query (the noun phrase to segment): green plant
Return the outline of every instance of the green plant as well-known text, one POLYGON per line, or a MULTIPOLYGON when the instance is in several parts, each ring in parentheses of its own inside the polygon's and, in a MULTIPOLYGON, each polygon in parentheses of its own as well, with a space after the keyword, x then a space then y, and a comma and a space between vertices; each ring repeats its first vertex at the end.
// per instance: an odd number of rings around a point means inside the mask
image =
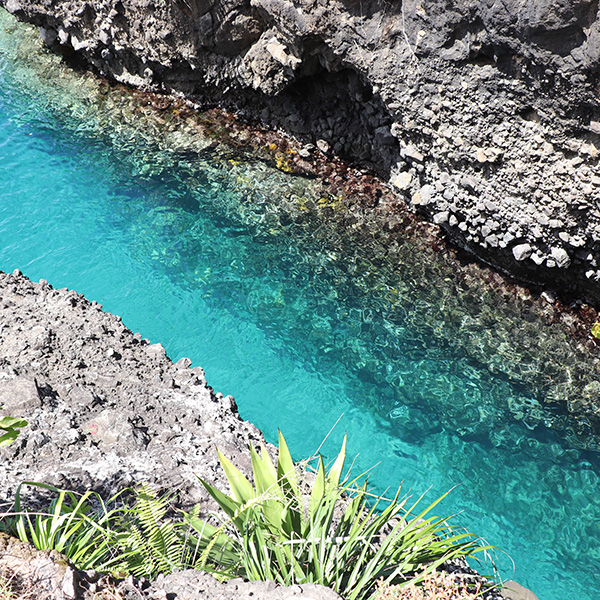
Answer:
POLYGON ((25 420, 18 418, 6 416, 0 416, 0 447, 6 446, 12 443, 19 435, 19 429, 21 429, 29 424, 25 420))
POLYGON ((129 574, 154 578, 160 573, 166 573, 189 566, 194 561, 189 556, 191 550, 186 537, 187 525, 181 522, 172 522, 166 518, 169 506, 169 498, 159 497, 147 484, 136 491, 125 489, 105 503, 97 493, 89 492, 80 495, 41 483, 25 482, 18 487, 15 497, 15 511, 6 516, 1 528, 42 550, 56 550, 71 560, 76 567, 82 569, 93 568, 100 571, 109 571, 122 576, 129 574), (31 485, 57 494, 45 511, 32 512, 22 509, 22 485, 31 485), (127 496, 133 496, 134 502, 131 506, 123 499, 127 496))
POLYGON ((423 496, 407 508, 408 498, 399 499, 400 489, 391 501, 369 493, 366 479, 359 487, 356 479, 342 478, 346 452, 346 438, 332 467, 326 472, 322 458, 318 456, 318 467, 310 495, 306 498, 301 491, 301 477, 294 464, 283 436, 280 431, 277 469, 263 446, 260 456, 254 448, 250 448, 255 486, 219 451, 219 459, 232 491, 231 497, 201 480, 204 486, 227 516, 220 527, 215 527, 191 514, 184 514, 186 520, 200 536, 193 543, 202 552, 195 567, 212 571, 224 578, 242 576, 252 580, 272 580, 286 585, 294 583, 319 583, 332 588, 348 600, 362 600, 372 593, 378 580, 388 583, 413 579, 419 582, 423 576, 418 573, 425 565, 435 568, 449 559, 473 554, 484 549, 471 534, 453 534, 445 519, 428 515, 445 495, 413 515, 423 496))
POLYGON ((112 523, 108 534, 109 542, 113 550, 113 557, 101 565, 101 569, 153 579, 161 573, 169 573, 174 570, 188 568, 193 562, 193 550, 190 546, 186 533, 187 527, 184 523, 171 521, 167 517, 170 507, 170 497, 159 497, 147 484, 135 492, 135 504, 130 507, 123 507, 112 523))
POLYGON ((232 491, 229 496, 203 481, 205 487, 227 516, 218 527, 200 519, 197 510, 188 513, 180 511, 184 519, 171 519, 170 498, 158 496, 148 485, 136 490, 124 490, 105 503, 97 493, 76 494, 47 485, 26 482, 19 486, 15 498, 15 512, 0 522, 0 526, 40 549, 54 549, 66 555, 79 568, 91 568, 123 576, 130 574, 155 578, 158 574, 191 567, 208 571, 223 579, 242 576, 252 580, 271 580, 282 583, 319 583, 332 588, 349 600, 362 600, 374 592, 377 581, 390 584, 424 581, 423 568, 435 569, 447 560, 485 550, 470 533, 454 534, 445 519, 428 515, 444 496, 417 513, 422 496, 409 506, 408 498, 399 499, 400 489, 391 501, 369 493, 366 479, 358 486, 359 478, 342 477, 346 454, 346 438, 333 465, 327 471, 320 455, 311 486, 307 483, 306 464, 294 465, 284 438, 280 432, 278 461, 275 467, 264 446, 260 455, 251 445, 250 451, 254 477, 254 487, 220 451, 219 458, 232 491), (57 494, 45 512, 21 511, 23 485, 33 485, 57 494))
POLYGON ((23 541, 29 542, 39 550, 55 550, 63 554, 81 569, 94 568, 108 558, 110 551, 108 543, 107 526, 113 516, 97 493, 89 492, 79 496, 73 492, 62 490, 50 485, 32 482, 23 482, 17 489, 15 497, 15 512, 5 516, 2 528, 18 537, 23 541), (58 495, 50 502, 47 511, 33 512, 22 510, 21 490, 25 484, 53 492, 58 495), (90 500, 98 506, 96 511, 92 510, 90 500))

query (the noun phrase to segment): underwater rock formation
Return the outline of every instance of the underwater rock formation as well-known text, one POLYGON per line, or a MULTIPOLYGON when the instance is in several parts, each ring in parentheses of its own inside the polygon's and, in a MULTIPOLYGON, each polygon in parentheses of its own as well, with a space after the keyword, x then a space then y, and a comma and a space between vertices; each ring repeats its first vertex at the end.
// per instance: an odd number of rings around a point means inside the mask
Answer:
POLYGON ((416 209, 446 230, 448 237, 480 258, 527 281, 583 294, 596 303, 600 302, 600 177, 597 166, 600 143, 600 107, 598 96, 600 57, 600 25, 597 0, 516 2, 462 0, 450 4, 441 0, 422 1, 287 0, 181 0, 166 2, 147 0, 0 0, 0 4, 21 19, 36 24, 45 42, 82 57, 101 73, 137 87, 177 92, 204 104, 232 106, 361 164, 375 166, 416 209))

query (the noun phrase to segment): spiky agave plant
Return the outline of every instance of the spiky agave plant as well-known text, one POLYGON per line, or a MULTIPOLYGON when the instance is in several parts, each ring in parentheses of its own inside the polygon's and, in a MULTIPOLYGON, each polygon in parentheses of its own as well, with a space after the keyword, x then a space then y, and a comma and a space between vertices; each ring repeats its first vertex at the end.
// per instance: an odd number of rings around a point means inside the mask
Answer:
POLYGON ((230 496, 201 480, 204 486, 227 516, 218 528, 192 514, 184 513, 185 520, 198 534, 193 544, 202 551, 195 567, 214 572, 223 578, 243 576, 251 580, 272 580, 283 584, 318 583, 332 588, 348 600, 362 600, 372 593, 377 582, 406 581, 417 576, 425 565, 435 568, 447 560, 474 554, 485 549, 471 533, 452 533, 446 519, 428 515, 447 493, 417 513, 422 496, 409 506, 408 497, 400 498, 400 488, 391 500, 369 493, 366 479, 358 486, 359 479, 342 478, 346 454, 346 436, 335 462, 327 472, 320 454, 316 475, 308 499, 301 492, 299 469, 294 465, 283 435, 279 431, 279 454, 276 468, 264 447, 260 454, 250 446, 254 485, 219 451, 219 459, 231 489, 230 496))

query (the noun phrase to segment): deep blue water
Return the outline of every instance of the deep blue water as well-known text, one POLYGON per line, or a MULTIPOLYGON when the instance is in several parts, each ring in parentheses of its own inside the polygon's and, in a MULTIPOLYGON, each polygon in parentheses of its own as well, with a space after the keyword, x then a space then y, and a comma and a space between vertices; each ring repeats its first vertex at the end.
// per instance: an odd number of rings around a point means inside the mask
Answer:
MULTIPOLYGON (((20 269, 33 280, 44 278, 56 287, 73 288, 122 317, 126 325, 154 342, 160 341, 174 360, 186 355, 206 370, 208 382, 217 390, 235 395, 243 417, 258 425, 272 441, 281 427, 296 457, 311 455, 340 416, 344 415, 324 450, 335 453, 345 430, 349 432, 349 454, 359 454, 357 468, 365 469, 379 462, 370 479, 382 489, 402 485, 418 494, 431 487, 430 500, 457 484, 443 510, 460 513, 455 520, 507 553, 495 557, 502 574, 531 588, 543 600, 593 599, 600 588, 599 463, 596 454, 573 449, 547 429, 511 418, 502 423, 504 405, 539 406, 528 383, 493 374, 466 351, 460 339, 453 343, 429 333, 432 296, 438 302, 435 264, 391 264, 376 241, 327 228, 308 207, 319 205, 315 184, 274 171, 260 163, 220 154, 183 152, 144 133, 144 119, 116 127, 116 102, 94 100, 94 85, 61 68, 54 56, 34 54, 30 35, 14 27, 6 15, 0 12, 0 270, 20 269)), ((409 244, 403 255, 417 259, 409 244)))

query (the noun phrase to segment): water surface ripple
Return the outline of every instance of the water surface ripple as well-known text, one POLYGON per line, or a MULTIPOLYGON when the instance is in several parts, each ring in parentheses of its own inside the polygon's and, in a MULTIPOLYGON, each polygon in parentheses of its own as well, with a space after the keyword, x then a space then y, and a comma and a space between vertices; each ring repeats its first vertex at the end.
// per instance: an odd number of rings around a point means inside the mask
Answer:
POLYGON ((458 484, 443 510, 463 512, 455 519, 508 553, 517 564, 515 574, 503 553, 496 558, 503 574, 531 587, 542 600, 586 600, 600 587, 600 507, 598 503, 600 460, 571 428, 567 414, 548 402, 551 395, 568 389, 568 381, 596 380, 593 368, 573 359, 571 346, 532 315, 509 314, 489 292, 464 285, 411 238, 388 240, 355 216, 345 214, 335 198, 322 196, 318 182, 287 175, 256 161, 216 151, 207 140, 183 135, 124 109, 121 101, 92 79, 69 72, 55 56, 39 49, 33 34, 0 12, 0 270, 19 268, 29 277, 76 289, 120 316, 129 327, 164 345, 173 360, 185 355, 206 369, 208 381, 222 392, 234 394, 242 412, 273 440, 280 426, 297 456, 311 454, 342 412, 343 418, 326 451, 338 447, 343 429, 349 432, 350 454, 359 453, 358 469, 381 463, 371 478, 381 489, 401 483, 419 493, 432 486, 431 498, 458 484), (539 353, 540 339, 548 347, 547 354, 539 353))

